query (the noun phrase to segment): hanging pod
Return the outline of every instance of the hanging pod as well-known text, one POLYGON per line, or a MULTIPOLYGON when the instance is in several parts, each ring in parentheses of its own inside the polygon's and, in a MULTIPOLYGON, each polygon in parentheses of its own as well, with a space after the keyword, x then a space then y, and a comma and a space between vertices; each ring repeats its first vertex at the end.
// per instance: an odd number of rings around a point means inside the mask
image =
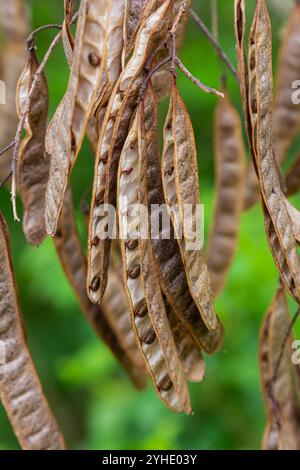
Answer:
MULTIPOLYGON (((36 85, 30 101, 29 111, 26 117, 24 126, 26 135, 20 146, 17 169, 19 189, 24 209, 23 222, 23 229, 28 242, 34 245, 40 245, 43 241, 46 235, 45 220, 45 194, 49 173, 49 159, 45 157, 45 141, 47 125, 49 102, 47 81, 44 73, 42 73, 36 85)), ((33 44, 28 51, 28 62, 19 80, 17 88, 16 97, 17 112, 19 117, 24 113, 26 101, 36 72, 39 66, 33 44)))
POLYGON ((232 263, 237 248, 240 225, 240 217, 242 209, 242 199, 245 177, 245 151, 243 139, 241 122, 238 113, 230 102, 227 93, 224 92, 225 97, 219 101, 215 115, 215 121, 214 125, 215 133, 215 171, 216 185, 215 206, 211 231, 209 237, 206 258, 212 282, 212 287, 215 297, 219 295, 223 289, 226 281, 228 271, 232 263))
POLYGON ((66 446, 45 397, 30 354, 26 343, 22 317, 18 304, 10 251, 8 228, 2 215, 0 213, 0 339, 1 347, 4 352, 4 360, 0 364, 0 397, 18 440, 24 450, 63 450, 66 446))

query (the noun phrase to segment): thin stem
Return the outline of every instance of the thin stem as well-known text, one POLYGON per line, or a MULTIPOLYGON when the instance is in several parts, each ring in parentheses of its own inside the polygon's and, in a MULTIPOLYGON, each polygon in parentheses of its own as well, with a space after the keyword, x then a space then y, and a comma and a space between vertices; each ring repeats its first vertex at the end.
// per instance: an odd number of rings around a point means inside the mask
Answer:
POLYGON ((156 65, 156 66, 151 69, 146 78, 141 86, 137 101, 137 104, 139 104, 143 98, 145 91, 147 88, 147 86, 152 77, 159 69, 172 60, 172 56, 170 55, 157 64, 156 65))
POLYGON ((30 33, 30 34, 27 39, 27 49, 30 50, 30 48, 34 46, 35 37, 38 33, 48 29, 61 29, 62 27, 62 25, 58 24, 48 24, 39 27, 30 33))
POLYGON ((227 67, 234 76, 239 83, 239 79, 238 74, 235 68, 224 51, 223 50, 218 41, 212 33, 211 33, 203 22, 197 14, 191 9, 190 12, 191 17, 192 17, 196 24, 208 39, 216 50, 220 59, 224 62, 227 67))
POLYGON ((224 98, 224 94, 221 92, 215 89, 204 84, 198 79, 191 74, 178 57, 176 57, 175 62, 176 64, 187 77, 188 78, 198 87, 203 91, 210 94, 214 95, 218 97, 224 98))
POLYGON ((12 142, 5 147, 0 151, 0 157, 4 154, 9 150, 15 146, 15 140, 12 141, 12 142))

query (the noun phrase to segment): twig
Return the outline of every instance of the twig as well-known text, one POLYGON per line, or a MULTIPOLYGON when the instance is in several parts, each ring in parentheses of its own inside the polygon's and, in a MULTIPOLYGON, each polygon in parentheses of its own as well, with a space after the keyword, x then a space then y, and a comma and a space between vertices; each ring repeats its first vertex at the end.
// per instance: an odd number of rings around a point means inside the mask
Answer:
POLYGON ((61 29, 62 27, 62 25, 58 24, 48 24, 39 27, 30 33, 30 34, 27 39, 27 49, 30 50, 30 47, 34 46, 34 43, 35 37, 38 33, 43 31, 47 29, 61 29))
POLYGON ((9 150, 15 146, 15 140, 12 141, 12 142, 5 147, 0 151, 0 157, 4 154, 9 150))
POLYGON ((142 84, 140 88, 139 94, 137 100, 137 105, 140 103, 143 98, 145 91, 147 88, 147 86, 152 77, 159 69, 172 60, 172 56, 170 55, 164 59, 151 69, 146 78, 142 84))
POLYGON ((178 57, 176 57, 175 60, 176 65, 180 68, 183 73, 198 87, 203 91, 207 93, 212 94, 218 97, 224 98, 224 94, 221 92, 215 89, 204 84, 198 79, 191 74, 178 57))
MULTIPOLYGON (((53 51, 60 41, 61 40, 62 32, 60 31, 53 40, 48 49, 43 59, 34 76, 31 87, 29 92, 24 106, 24 110, 20 118, 15 137, 15 145, 12 160, 12 177, 11 198, 13 207, 14 221, 20 221, 17 214, 16 203, 16 182, 17 168, 18 156, 23 128, 24 126, 27 115, 29 112, 31 101, 36 87, 39 81, 45 67, 53 51)), ((78 12, 72 17, 72 23, 76 21, 78 17, 78 12)))
POLYGON ((218 9, 217 0, 211 0, 211 17, 212 33, 214 37, 218 40, 219 33, 218 20, 218 9))
POLYGON ((224 51, 215 37, 208 29, 206 26, 197 14, 191 9, 190 14, 193 19, 197 25, 204 34, 208 39, 216 50, 220 59, 222 60, 239 83, 239 78, 237 72, 235 68, 224 51))
POLYGON ((0 182, 0 188, 4 186, 10 179, 12 176, 12 172, 10 169, 10 171, 6 177, 0 182))

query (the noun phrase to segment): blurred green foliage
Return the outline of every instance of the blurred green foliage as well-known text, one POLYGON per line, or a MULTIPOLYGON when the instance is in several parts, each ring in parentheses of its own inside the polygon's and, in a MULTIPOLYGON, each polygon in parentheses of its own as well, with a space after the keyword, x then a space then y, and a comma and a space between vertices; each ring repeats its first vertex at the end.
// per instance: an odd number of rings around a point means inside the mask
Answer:
MULTIPOLYGON (((68 447, 74 449, 248 449, 259 448, 265 420, 260 390, 257 350, 260 323, 275 291, 278 277, 266 241, 260 207, 256 207, 243 215, 239 247, 224 294, 217 301, 218 312, 225 326, 226 336, 224 349, 214 357, 207 357, 207 373, 204 383, 191 386, 193 416, 174 415, 160 403, 151 385, 146 392, 139 393, 135 391, 107 349, 101 344, 85 322, 72 292, 65 279, 50 240, 37 249, 26 245, 20 224, 13 223, 8 193, 1 189, 1 207, 10 225, 14 260, 21 304, 25 320, 29 344, 46 393, 66 439, 68 447)), ((203 93, 178 72, 179 86, 192 118, 198 146, 202 201, 205 205, 206 229, 210 225, 213 203, 213 114, 217 99, 203 93)), ((220 87, 220 64, 212 47, 191 21, 189 26, 185 45, 180 55, 187 67, 204 82, 212 86, 220 87)), ((62 48, 57 47, 46 70, 49 81, 51 109, 53 113, 66 88, 68 71, 62 48)), ((233 0, 223 0, 219 2, 220 42, 232 61, 236 63, 233 29, 233 0)), ((32 0, 29 2, 33 28, 43 24, 62 22, 62 0, 46 1, 32 0)), ((81 198, 91 184, 92 164, 89 146, 85 143, 73 176, 74 197, 77 209, 81 198)), ((3 409, 0 405, 0 449, 15 449, 18 445, 3 409)), ((209 26, 210 22, 209 1, 194 0, 194 7, 209 26)), ((39 33, 37 54, 42 57, 53 35, 53 31, 39 33)), ((272 12, 275 59, 283 19, 272 12)), ((239 87, 233 77, 227 77, 232 102, 240 109, 239 87)), ((249 4, 249 20, 255 2, 249 4)))

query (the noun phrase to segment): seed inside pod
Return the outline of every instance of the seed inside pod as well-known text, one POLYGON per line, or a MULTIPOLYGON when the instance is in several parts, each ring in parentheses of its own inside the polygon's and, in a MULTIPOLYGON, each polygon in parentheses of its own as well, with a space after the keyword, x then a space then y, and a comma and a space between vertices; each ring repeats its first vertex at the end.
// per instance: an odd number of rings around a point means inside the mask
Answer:
POLYGON ((100 278, 98 277, 94 277, 90 286, 90 289, 94 292, 95 292, 99 289, 100 285, 100 278))
POLYGON ((171 389, 173 385, 169 375, 167 374, 161 378, 158 382, 158 384, 157 384, 159 389, 166 392, 170 390, 171 389))
POLYGON ((100 240, 99 237, 96 236, 93 240, 92 242, 92 246, 97 246, 98 245, 100 240))
POLYGON ((257 113, 258 109, 257 108, 257 100, 255 99, 253 99, 251 105, 252 111, 253 113, 257 113))
POLYGON ((143 304, 137 307, 134 313, 134 314, 140 318, 142 318, 146 316, 148 312, 147 306, 145 302, 143 304))
POLYGON ((146 344, 149 345, 150 345, 154 342, 156 338, 156 334, 154 330, 150 329, 145 332, 145 333, 141 335, 141 341, 146 344))
POLYGON ((90 64, 94 67, 95 67, 99 66, 100 62, 100 58, 96 53, 92 52, 91 51, 88 55, 88 59, 90 64))
POLYGON ((138 246, 138 240, 127 240, 125 243, 127 249, 131 250, 135 250, 138 246))
POLYGON ((253 70, 255 69, 256 63, 255 58, 253 55, 250 60, 250 69, 253 70))
POLYGON ((128 271, 128 276, 132 279, 136 279, 140 276, 141 270, 140 264, 137 264, 136 266, 128 271))

